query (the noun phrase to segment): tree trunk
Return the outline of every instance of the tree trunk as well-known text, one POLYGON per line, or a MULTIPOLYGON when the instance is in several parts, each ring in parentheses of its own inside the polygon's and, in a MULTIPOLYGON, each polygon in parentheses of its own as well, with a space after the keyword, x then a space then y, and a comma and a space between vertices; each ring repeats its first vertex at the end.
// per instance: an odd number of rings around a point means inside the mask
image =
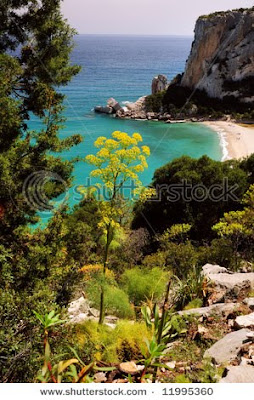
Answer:
POLYGON ((99 324, 102 325, 104 321, 105 315, 105 285, 106 271, 108 263, 108 259, 110 240, 110 231, 111 227, 110 224, 107 228, 107 233, 105 250, 103 268, 103 277, 104 281, 101 287, 100 309, 99 324))

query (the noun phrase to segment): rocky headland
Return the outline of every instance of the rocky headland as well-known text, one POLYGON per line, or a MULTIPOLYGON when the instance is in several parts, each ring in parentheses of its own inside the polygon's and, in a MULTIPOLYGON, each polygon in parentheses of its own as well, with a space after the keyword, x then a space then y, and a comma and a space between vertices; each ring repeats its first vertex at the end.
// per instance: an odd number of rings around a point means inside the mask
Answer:
POLYGON ((224 12, 219 12, 206 16, 202 16, 196 21, 195 36, 184 73, 176 76, 170 83, 164 75, 157 75, 152 82, 150 95, 142 97, 135 102, 122 106, 114 99, 109 99, 106 107, 97 106, 94 111, 113 114, 120 118, 151 119, 164 120, 168 122, 181 119, 195 120, 210 119, 227 119, 232 114, 241 113, 245 115, 246 120, 254 118, 253 112, 254 105, 254 9, 243 9, 224 12))
POLYGON ((165 75, 158 75, 152 80, 151 89, 151 94, 140 98, 135 102, 122 105, 115 99, 109 99, 106 106, 95 106, 95 112, 110 114, 117 118, 126 119, 161 121, 169 124, 183 122, 202 122, 207 124, 220 135, 224 151, 223 159, 244 157, 254 152, 254 136, 253 132, 254 110, 254 8, 215 13, 199 17, 196 23, 194 39, 189 57, 184 72, 176 76, 170 83, 165 75))
POLYGON ((198 19, 195 29, 195 37, 185 71, 180 82, 180 86, 195 90, 204 90, 209 97, 222 100, 231 97, 232 101, 236 100, 242 103, 246 103, 253 104, 254 100, 254 32, 253 28, 254 18, 254 9, 250 10, 239 10, 217 13, 207 16, 203 16, 198 19))

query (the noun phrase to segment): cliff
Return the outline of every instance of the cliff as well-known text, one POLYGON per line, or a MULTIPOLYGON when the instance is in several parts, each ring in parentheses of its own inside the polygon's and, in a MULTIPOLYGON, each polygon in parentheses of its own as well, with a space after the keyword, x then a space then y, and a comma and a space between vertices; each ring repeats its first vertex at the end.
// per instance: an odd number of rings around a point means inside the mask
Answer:
POLYGON ((197 21, 195 29, 195 37, 185 71, 181 80, 180 86, 192 90, 198 89, 206 92, 209 97, 222 100, 228 98, 233 97, 243 103, 250 103, 254 102, 254 8, 246 10, 237 10, 217 13, 200 17, 197 21))
POLYGON ((184 73, 177 75, 168 85, 167 78, 163 75, 157 75, 152 82, 152 95, 140 97, 137 102, 128 104, 122 107, 114 100, 120 108, 114 109, 110 101, 106 107, 97 106, 94 111, 114 114, 120 118, 149 119, 162 120, 168 122, 190 118, 225 118, 225 115, 231 115, 243 121, 254 121, 254 8, 250 9, 242 9, 216 13, 199 17, 196 23, 194 40, 184 73))

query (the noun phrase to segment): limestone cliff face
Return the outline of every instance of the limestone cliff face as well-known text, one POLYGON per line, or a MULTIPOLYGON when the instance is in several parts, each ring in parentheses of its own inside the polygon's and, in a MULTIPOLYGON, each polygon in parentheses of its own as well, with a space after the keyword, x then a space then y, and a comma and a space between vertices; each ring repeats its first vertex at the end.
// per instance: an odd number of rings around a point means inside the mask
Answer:
POLYGON ((210 97, 223 99, 226 96, 233 96, 237 98, 242 102, 254 102, 254 8, 247 10, 240 10, 217 13, 201 17, 197 21, 195 29, 195 37, 192 48, 180 86, 196 89, 205 90, 210 97))

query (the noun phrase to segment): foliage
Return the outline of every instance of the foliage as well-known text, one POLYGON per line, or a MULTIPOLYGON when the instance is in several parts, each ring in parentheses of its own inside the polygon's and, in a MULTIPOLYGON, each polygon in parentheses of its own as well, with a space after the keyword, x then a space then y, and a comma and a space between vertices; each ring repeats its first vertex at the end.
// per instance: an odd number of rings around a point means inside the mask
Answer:
POLYGON ((158 363, 164 352, 166 348, 167 343, 178 335, 186 332, 185 325, 182 318, 178 315, 173 315, 167 310, 168 304, 168 299, 170 286, 170 282, 168 282, 161 318, 159 314, 159 307, 155 304, 152 311, 148 306, 142 308, 142 313, 147 326, 147 327, 151 329, 153 333, 152 339, 150 341, 146 340, 147 348, 147 353, 148 354, 144 353, 145 357, 144 362, 145 366, 144 370, 142 374, 143 379, 146 375, 148 368, 154 368, 153 377, 153 382, 156 382, 158 368, 163 366, 158 363))
POLYGON ((186 279, 189 275, 189 274, 198 263, 198 258, 199 254, 195 247, 189 242, 177 244, 169 241, 166 245, 162 244, 164 248, 164 254, 166 267, 175 275, 180 279, 186 279))
POLYGON ((177 376, 174 382, 177 383, 191 383, 191 381, 185 374, 181 374, 177 376))
POLYGON ((74 207, 73 211, 65 216, 64 223, 65 234, 64 239, 64 243, 68 257, 72 258, 79 266, 99 261, 101 246, 99 246, 99 239, 102 235, 102 231, 98 226, 100 219, 99 205, 97 200, 93 196, 84 200, 74 207))
POLYGON ((198 251, 198 255, 199 265, 204 265, 210 263, 216 265, 222 265, 230 269, 233 268, 234 261, 234 257, 232 245, 230 239, 224 238, 213 239, 209 247, 208 245, 199 247, 198 251))
POLYGON ((173 284, 174 296, 174 304, 176 308, 181 310, 189 303, 195 300, 203 299, 203 277, 200 270, 194 267, 189 273, 187 277, 181 280, 176 276, 173 284))
POLYGON ((47 331, 53 327, 60 324, 60 325, 64 323, 66 321, 59 319, 60 315, 55 314, 55 312, 53 309, 50 313, 43 315, 42 315, 35 311, 33 311, 36 317, 40 322, 45 332, 46 331, 47 331))
POLYGON ((44 332, 44 364, 41 371, 40 375, 38 376, 38 380, 45 383, 46 382, 61 383, 63 376, 64 372, 70 368, 75 368, 74 365, 78 363, 78 359, 72 359, 65 361, 61 361, 58 365, 52 366, 51 361, 51 351, 49 341, 49 331, 53 327, 57 325, 61 325, 64 321, 59 319, 59 314, 58 316, 53 309, 49 314, 42 315, 34 311, 36 317, 42 325, 44 332))
POLYGON ((64 234, 63 221, 64 216, 56 214, 46 229, 30 229, 30 225, 38 221, 38 211, 42 211, 40 202, 27 202, 27 195, 36 199, 38 187, 31 186, 28 192, 23 190, 25 181, 33 174, 47 171, 50 177, 48 182, 42 187, 46 210, 51 207, 51 200, 62 194, 71 185, 74 160, 64 160, 58 155, 81 142, 81 137, 77 135, 61 140, 58 135, 64 121, 63 114, 63 96, 59 91, 59 87, 68 83, 79 71, 79 67, 70 63, 70 53, 73 47, 73 37, 75 33, 61 15, 60 0, 29 1, 25 0, 10 1, 2 0, 0 6, 1 25, 0 30, 0 103, 0 241, 1 245, 0 306, 0 353, 0 379, 7 382, 25 382, 31 380, 38 363, 38 353, 39 339, 35 332, 32 308, 43 314, 49 309, 58 307, 58 303, 69 302, 70 287, 76 275, 75 263, 68 256, 64 250, 63 238, 64 234), (36 118, 41 128, 36 131, 29 130, 29 118, 36 118))
MULTIPOLYGON (((20 382, 29 381, 38 367, 39 338, 33 327, 34 321, 33 308, 43 315, 49 309, 67 305, 73 295, 74 288, 78 285, 80 279, 79 266, 99 258, 97 242, 101 232, 97 226, 98 220, 96 220, 97 204, 95 200, 90 200, 82 203, 74 209, 73 213, 68 212, 57 213, 50 221, 47 227, 34 230, 28 228, 17 231, 12 246, 7 250, 5 246, 1 246, 0 266, 1 270, 0 281, 0 348, 1 356, 0 360, 1 380, 20 382)), ((58 342, 55 347, 59 347, 58 342)))
MULTIPOLYGON (((249 186, 253 184, 254 184, 254 154, 250 155, 250 156, 243 159, 240 164, 241 169, 243 169, 246 173, 248 176, 248 182, 249 186)), ((254 116, 253 117, 254 119, 254 116)))
MULTIPOLYGON (((186 325, 184 319, 180 316, 171 312, 167 312, 166 318, 164 322, 162 334, 162 343, 168 343, 177 336, 182 334, 186 332, 186 325)), ((146 324, 148 328, 152 329, 155 336, 159 336, 158 335, 160 328, 161 320, 158 307, 155 303, 153 310, 147 306, 142 307, 142 314, 146 324)))
POLYGON ((163 107, 163 103, 162 101, 166 91, 162 91, 158 93, 153 95, 146 96, 145 101, 145 105, 147 113, 148 112, 157 112, 157 113, 161 112, 163 107))
POLYGON ((114 252, 110 254, 110 261, 113 270, 120 274, 125 269, 129 269, 134 267, 142 262, 144 255, 149 244, 149 234, 147 230, 143 228, 136 230, 132 230, 125 228, 123 239, 118 248, 114 252))
POLYGON ((199 308, 203 306, 203 300, 199 298, 197 298, 193 300, 188 303, 184 308, 184 310, 188 310, 196 308, 199 308))
POLYGON ((101 360, 106 362, 115 363, 137 359, 141 358, 143 350, 145 346, 144 341, 145 338, 150 339, 151 334, 144 323, 135 322, 121 321, 117 324, 115 329, 113 330, 105 325, 99 326, 95 323, 91 321, 85 323, 76 327, 76 336, 78 343, 78 351, 84 354, 84 356, 87 362, 91 362, 91 360, 99 361, 101 360))
POLYGON ((204 237, 207 241, 213 239, 213 234, 211 228, 225 212, 237 210, 241 209, 241 199, 248 188, 248 172, 244 170, 239 162, 234 160, 223 162, 214 161, 206 156, 204 156, 197 160, 186 156, 176 159, 155 171, 152 183, 152 187, 156 189, 161 199, 159 208, 157 201, 147 201, 143 203, 137 203, 134 210, 135 214, 133 224, 133 228, 146 227, 153 236, 158 233, 162 234, 167 229, 176 224, 188 224, 192 226, 189 236, 193 240, 203 241, 204 237), (194 192, 196 196, 193 195, 193 190, 198 187, 201 188, 202 195, 205 195, 204 201, 198 201, 196 197, 198 192, 194 192), (219 184, 220 190, 215 193, 221 195, 215 202, 211 195, 210 188, 215 187, 218 189, 219 184), (227 195, 229 188, 234 188, 232 197, 227 195), (145 222, 149 220, 149 225, 145 222))
MULTIPOLYGON (((141 188, 141 183, 139 180, 139 173, 143 172, 148 166, 145 158, 150 155, 150 149, 146 146, 138 146, 142 140, 141 134, 135 133, 131 136, 123 132, 116 131, 112 133, 112 138, 100 137, 94 143, 95 147, 100 148, 96 155, 87 155, 86 161, 97 168, 91 172, 91 176, 99 179, 103 184, 104 201, 100 202, 100 213, 101 219, 99 226, 103 229, 105 237, 105 242, 103 260, 103 274, 105 275, 108 264, 109 252, 116 236, 121 234, 121 222, 123 216, 122 198, 124 186, 129 180, 136 187, 131 194, 137 193, 141 188)), ((100 291, 100 314, 99 323, 102 324, 104 320, 105 308, 105 289, 102 284, 100 291)), ((101 187, 100 182, 97 186, 101 187)))
POLYGON ((160 239, 160 242, 163 244, 168 243, 166 242, 171 241, 184 242, 187 237, 187 236, 191 229, 191 225, 187 224, 176 224, 167 229, 163 234, 160 239))
POLYGON ((224 369, 225 368, 221 367, 217 369, 215 365, 209 359, 205 359, 203 362, 202 368, 198 375, 198 381, 201 383, 217 383, 220 379, 222 377, 222 373, 224 369))
POLYGON ((165 252, 161 251, 157 251, 156 253, 153 253, 145 256, 142 261, 142 265, 147 269, 151 269, 155 267, 157 267, 161 269, 165 269, 166 263, 166 256, 165 252))
MULTIPOLYGON (((104 284, 105 298, 105 313, 114 315, 120 318, 128 319, 133 318, 134 314, 133 308, 131 306, 128 295, 122 290, 116 286, 112 285, 104 284)), ((100 305, 100 286, 101 286, 99 282, 95 280, 92 280, 87 283, 86 288, 86 293, 93 306, 98 309, 100 305)))
POLYGON ((34 313, 43 326, 44 332, 44 364, 39 375, 38 374, 37 380, 43 383, 60 383, 64 382, 81 383, 88 383, 93 380, 88 375, 94 371, 112 370, 115 368, 97 368, 96 362, 92 362, 88 365, 85 365, 84 363, 78 355, 75 349, 70 347, 70 351, 75 355, 75 358, 60 361, 53 365, 52 362, 52 354, 49 342, 49 329, 57 325, 61 325, 64 321, 60 320, 59 315, 56 315, 54 310, 44 316, 39 314, 34 311, 34 313))
MULTIPOLYGON (((145 158, 150 155, 150 149, 146 146, 139 146, 139 143, 142 142, 141 134, 135 133, 131 136, 126 133, 117 131, 112 133, 112 138, 100 137, 94 143, 95 147, 100 148, 96 155, 88 155, 86 159, 88 163, 96 167, 96 169, 92 171, 91 176, 97 178, 102 181, 107 192, 107 198, 111 201, 115 199, 123 188, 124 184, 130 180, 139 188, 141 184, 138 177, 138 174, 144 171, 148 166, 145 158)), ((107 225, 108 221, 105 221, 105 225, 107 225)))
MULTIPOLYGON (((0 230, 0 238, 2 243, 10 244, 13 237, 14 229, 37 221, 36 213, 40 208, 40 202, 28 202, 25 194, 22 190, 24 183, 34 172, 49 171, 51 176, 48 183, 44 185, 44 192, 45 208, 50 207, 50 201, 64 192, 71 183, 71 174, 73 167, 73 161, 66 161, 53 154, 67 150, 81 141, 81 137, 77 135, 62 140, 58 138, 58 133, 64 121, 62 114, 63 108, 63 95, 57 91, 59 86, 65 85, 81 70, 78 66, 70 64, 70 53, 73 47, 73 36, 75 32, 62 17, 60 7, 61 0, 47 0, 37 1, 20 0, 13 2, 3 0, 0 6, 0 17, 2 21, 0 31, 0 45, 1 105, 0 140, 1 147, 0 154, 0 203, 1 207, 0 230), (33 114, 42 121, 42 129, 37 132, 28 130, 28 121, 33 114)), ((30 187, 30 196, 36 196, 36 187, 30 187)))
POLYGON ((243 203, 245 206, 244 210, 240 211, 233 211, 225 214, 221 221, 212 228, 216 231, 220 237, 225 238, 229 238, 231 242, 234 251, 236 267, 238 266, 238 252, 240 252, 245 259, 251 259, 253 255, 253 250, 254 236, 253 234, 254 230, 254 185, 252 185, 245 195, 243 199, 243 203))
POLYGON ((156 267, 150 270, 145 269, 136 267, 130 270, 125 271, 121 278, 121 284, 124 289, 135 306, 140 306, 143 302, 152 301, 159 301, 162 297, 165 290, 167 279, 167 274, 162 270, 156 267))

